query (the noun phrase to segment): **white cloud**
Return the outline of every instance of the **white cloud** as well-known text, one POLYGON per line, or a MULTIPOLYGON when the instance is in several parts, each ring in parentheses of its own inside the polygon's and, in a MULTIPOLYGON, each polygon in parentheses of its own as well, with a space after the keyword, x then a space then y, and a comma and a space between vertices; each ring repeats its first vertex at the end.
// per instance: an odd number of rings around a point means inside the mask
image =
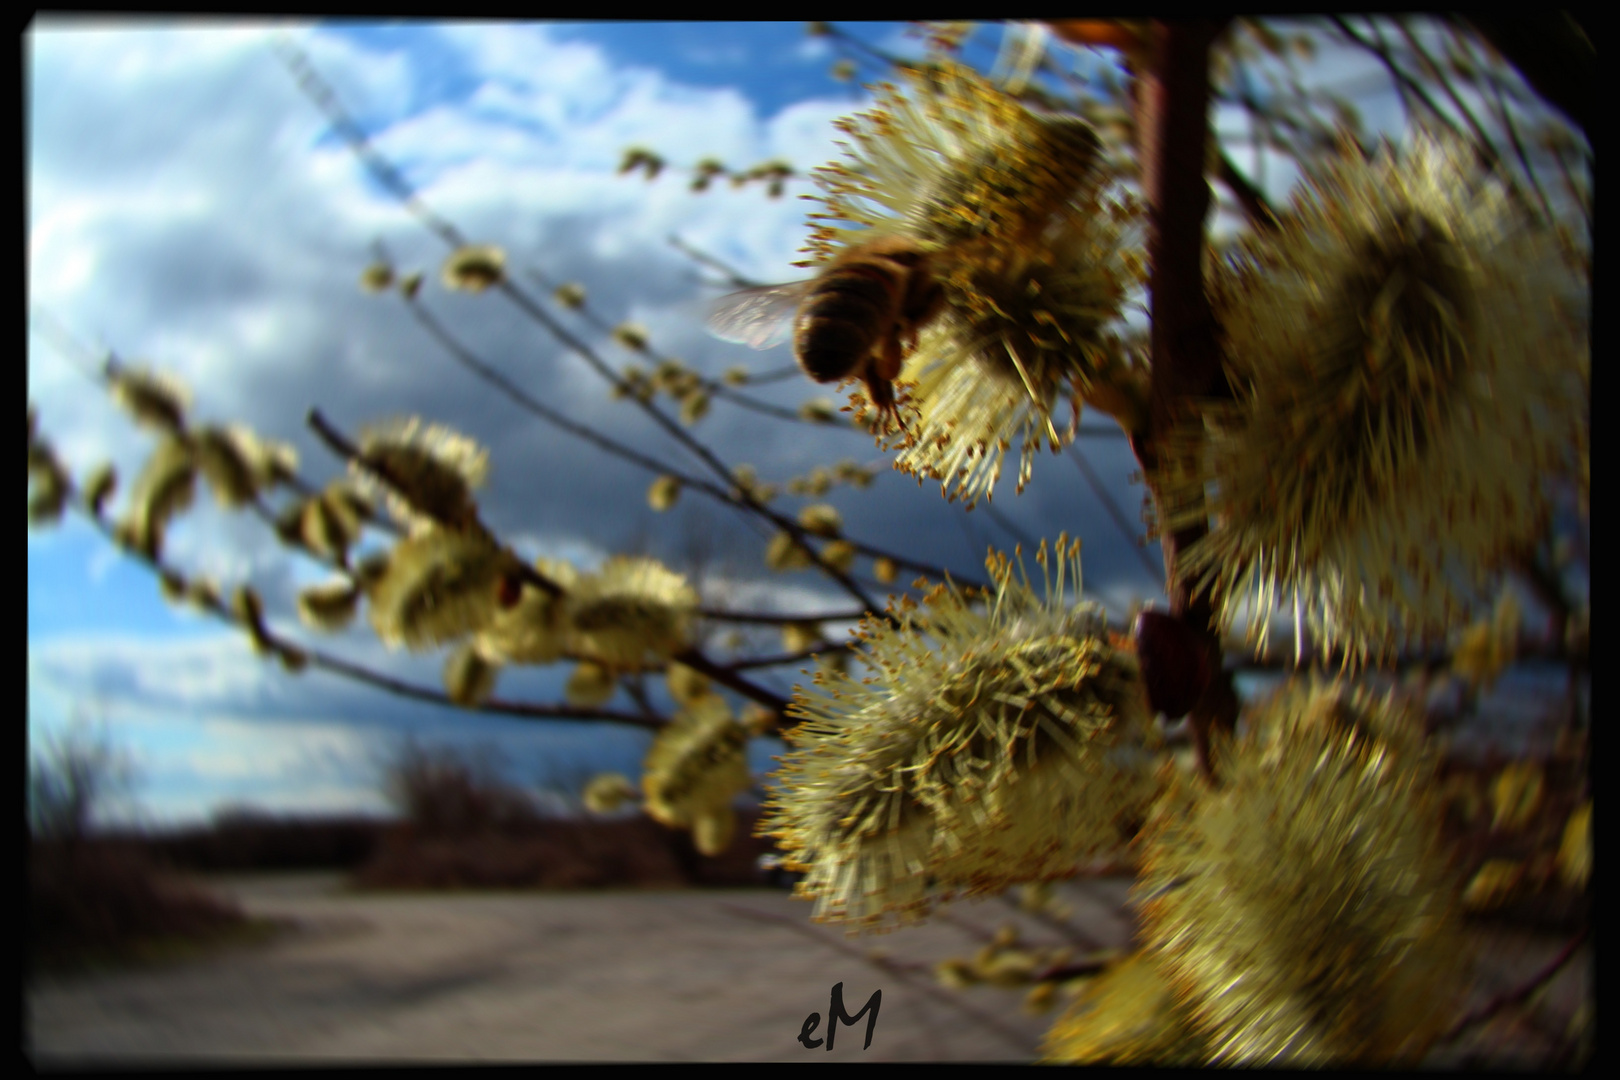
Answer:
MULTIPOLYGON (((436 280, 446 249, 371 181, 275 58, 268 27, 61 31, 41 22, 31 34, 29 284, 33 300, 90 343, 176 371, 193 385, 200 421, 238 420, 299 447, 306 477, 319 484, 343 469, 302 426, 313 405, 346 431, 392 415, 421 414, 475 435, 492 450, 485 516, 524 551, 592 565, 642 531, 667 558, 680 530, 645 508, 649 474, 565 438, 455 367, 394 298, 361 295, 356 278, 380 240, 401 268, 428 274, 421 301, 478 354, 549 405, 626 441, 672 468, 700 472, 690 455, 643 417, 617 403, 584 364, 495 295, 447 295, 436 280)), ((773 201, 757 185, 692 194, 680 170, 711 154, 740 169, 777 156, 806 171, 834 156, 832 120, 852 110, 840 87, 761 116, 747 88, 686 87, 653 70, 615 68, 594 45, 558 42, 545 26, 422 26, 409 45, 368 45, 324 29, 295 31, 317 68, 431 206, 476 240, 506 245, 515 271, 583 282, 602 321, 643 320, 660 347, 711 373, 741 362, 769 369, 791 361, 714 341, 700 326, 705 299, 691 264, 666 244, 671 232, 760 279, 788 280, 804 234, 806 180, 773 201), (624 148, 638 142, 667 155, 671 171, 652 183, 615 174, 624 148)), ((180 644, 109 638, 30 646, 30 692, 65 700, 91 686, 138 707, 280 732, 296 718, 379 731, 403 714, 394 700, 316 672, 294 680, 250 653, 241 634, 223 632, 180 644)), ((988 525, 976 514, 971 545, 937 491, 885 470, 868 493, 833 492, 851 534, 978 577, 988 525)), ((293 562, 255 517, 202 507, 175 529, 168 550, 177 563, 230 583, 248 579, 265 594, 272 624, 297 634, 293 589, 320 573, 293 562)), ((29 384, 44 427, 76 470, 109 456, 123 464, 126 488, 150 443, 36 335, 30 339, 29 384)), ((882 463, 865 435, 776 424, 718 402, 697 434, 774 482, 840 457, 882 463)), ((848 596, 764 571, 761 539, 690 491, 677 511, 735 547, 723 580, 739 608, 839 612, 854 606, 848 596)), ((1041 464, 1033 492, 1015 501, 1008 481, 996 506, 1036 533, 1056 521, 1088 532, 1087 569, 1118 542, 1072 475, 1041 464)), ((362 628, 329 640, 333 652, 435 686, 442 657, 388 654, 362 628)), ((616 367, 635 359, 571 313, 557 317, 616 367)), ((796 379, 753 391, 785 407, 831 391, 796 379)), ((235 759, 223 752, 196 764, 221 784, 235 759)), ((1091 572, 1085 580, 1122 611, 1121 587, 1091 572)))

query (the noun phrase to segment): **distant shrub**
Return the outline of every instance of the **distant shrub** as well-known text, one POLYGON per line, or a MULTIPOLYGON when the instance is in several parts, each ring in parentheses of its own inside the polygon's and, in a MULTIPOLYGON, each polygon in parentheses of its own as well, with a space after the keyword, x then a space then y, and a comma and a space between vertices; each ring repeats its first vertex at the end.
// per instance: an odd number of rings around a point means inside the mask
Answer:
POLYGON ((28 820, 32 836, 38 840, 58 842, 76 841, 87 835, 98 810, 105 810, 108 802, 130 786, 133 774, 128 758, 112 746, 104 735, 93 734, 82 726, 75 726, 66 732, 48 737, 31 751, 28 772, 28 820))
POLYGON ((468 754, 446 746, 426 747, 413 739, 407 740, 385 766, 384 795, 403 819, 421 833, 456 835, 492 831, 534 822, 540 816, 531 796, 500 777, 489 754, 468 754))

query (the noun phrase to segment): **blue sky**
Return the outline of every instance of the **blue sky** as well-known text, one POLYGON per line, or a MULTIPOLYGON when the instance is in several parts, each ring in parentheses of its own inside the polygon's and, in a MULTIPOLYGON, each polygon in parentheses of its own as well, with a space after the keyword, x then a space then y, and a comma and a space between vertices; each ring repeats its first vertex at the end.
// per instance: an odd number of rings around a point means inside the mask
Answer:
MULTIPOLYGON (((693 194, 678 173, 652 183, 615 173, 625 147, 647 145, 679 169, 710 155, 738 168, 781 157, 805 172, 835 156, 833 120, 861 107, 864 91, 829 74, 840 53, 797 23, 435 25, 68 22, 38 20, 28 33, 30 302, 29 393, 43 428, 77 475, 109 458, 130 478, 150 444, 38 327, 48 317, 91 348, 177 372, 192 388, 196 421, 240 421, 298 447, 305 477, 322 483, 340 470, 302 427, 311 405, 345 428, 416 413, 475 435, 492 451, 485 519, 520 552, 593 565, 610 552, 638 545, 672 560, 698 535, 715 548, 712 586, 737 606, 808 612, 845 610, 848 602, 811 577, 770 575, 760 565, 761 540, 728 517, 698 515, 690 500, 662 517, 645 507, 646 474, 580 449, 453 368, 392 299, 362 294, 356 279, 380 242, 400 267, 427 272, 426 303, 485 357, 554 404, 655 454, 671 452, 656 430, 609 399, 590 371, 492 297, 445 293, 436 280, 446 250, 368 177, 271 51, 275 34, 288 33, 428 203, 473 238, 503 246, 514 269, 582 283, 604 318, 644 323, 659 348, 712 375, 741 362, 766 371, 791 361, 714 340, 701 318, 716 290, 666 239, 673 232, 760 280, 790 280, 804 232, 804 181, 774 201, 757 187, 693 194)), ((58 529, 28 533, 28 639, 30 737, 91 716, 136 764, 138 813, 153 822, 195 819, 228 802, 284 810, 380 810, 375 765, 399 738, 497 748, 524 784, 592 766, 636 772, 647 736, 596 725, 523 724, 417 705, 313 672, 295 678, 254 657, 239 634, 164 605, 151 576, 73 515, 58 529)), ((1011 548, 1010 534, 893 472, 863 434, 778 424, 719 404, 696 431, 710 444, 773 480, 846 457, 881 468, 872 489, 832 493, 851 534, 969 574, 980 570, 986 544, 1011 548)), ((277 628, 380 670, 436 687, 444 655, 389 654, 364 630, 315 639, 296 624, 294 595, 322 574, 277 546, 257 519, 218 511, 202 496, 166 551, 192 570, 259 588, 277 628)), ((994 508, 1031 536, 1083 535, 1087 589, 1119 615, 1159 590, 1068 459, 1042 456, 1022 498, 1003 480, 994 508)), ((1123 441, 1088 440, 1087 455, 1131 520, 1142 500, 1123 441)), ((501 697, 557 699, 565 670, 503 674, 501 697)), ((851 33, 892 53, 920 50, 901 24, 853 24, 851 33)), ((828 391, 796 378, 759 393, 788 407, 828 391)), ((999 30, 981 30, 970 47, 985 66, 995 57, 999 30)), ((1362 102, 1374 127, 1395 121, 1389 101, 1362 102)), ((634 359, 582 329, 616 365, 634 359)), ((784 693, 797 676, 788 668, 774 678, 784 693)))
MULTIPOLYGON (((35 24, 30 42, 30 279, 32 307, 91 347, 177 371, 192 387, 196 420, 239 420, 298 445, 306 475, 324 480, 337 469, 300 428, 311 404, 348 426, 417 413, 479 435, 493 451, 485 514, 521 551, 592 563, 633 541, 666 555, 690 514, 657 519, 644 506, 645 476, 583 454, 450 369, 387 301, 362 294, 355 281, 379 240, 401 264, 428 270, 431 290, 445 251, 369 180, 275 57, 269 25, 55 22, 35 24), (530 459, 565 466, 538 493, 530 459)), ((555 279, 581 280, 605 316, 646 322, 662 347, 713 373, 738 361, 779 368, 783 362, 712 340, 700 324, 707 292, 665 238, 673 231, 762 278, 791 278, 803 204, 750 191, 692 195, 678 177, 652 184, 615 175, 624 148, 647 144, 680 165, 713 154, 740 168, 780 156, 806 169, 833 156, 830 122, 862 101, 860 86, 829 77, 835 53, 796 24, 432 25, 287 27, 355 115, 440 212, 555 279)), ((285 809, 379 809, 375 762, 402 735, 467 747, 495 745, 520 783, 595 765, 636 772, 647 736, 593 725, 525 725, 400 701, 317 672, 294 679, 254 658, 239 635, 163 603, 146 568, 122 558, 80 518, 28 537, 30 736, 88 717, 135 760, 139 811, 151 820, 193 819, 226 802, 285 809)), ((52 343, 38 332, 30 340, 30 398, 61 454, 77 473, 106 458, 120 463, 127 482, 149 444, 52 343)), ((217 511, 204 500, 172 537, 171 558, 227 582, 249 580, 265 594, 274 624, 292 629, 295 590, 321 576, 272 544, 257 521, 217 511)), ((627 422, 589 377, 513 317, 483 325, 467 297, 438 293, 436 309, 490 356, 530 354, 543 368, 522 374, 606 427, 627 422)), ((715 417, 707 438, 757 448, 746 455, 766 476, 845 456, 878 462, 870 442, 847 433, 784 440, 752 417, 715 417)), ((848 606, 809 581, 774 579, 752 564, 733 585, 742 602, 811 611, 848 606)), ((358 630, 319 644, 416 682, 437 687, 442 656, 391 655, 358 630)), ((505 676, 501 696, 557 698, 562 669, 505 676)), ((900 25, 864 25, 854 32, 883 48, 916 51, 900 25)), ((906 482, 902 497, 934 511, 938 498, 906 482)), ((794 381, 775 396, 788 405, 817 394, 794 381)), ((971 550, 958 531, 954 565, 972 567, 971 550)), ((646 447, 653 433, 631 429, 628 440, 646 447)))

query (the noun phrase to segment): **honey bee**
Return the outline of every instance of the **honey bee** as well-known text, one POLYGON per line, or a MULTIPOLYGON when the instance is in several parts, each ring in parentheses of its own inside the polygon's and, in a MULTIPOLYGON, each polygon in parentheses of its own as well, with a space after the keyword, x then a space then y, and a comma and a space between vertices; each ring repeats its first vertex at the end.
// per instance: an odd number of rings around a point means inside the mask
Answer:
POLYGON ((907 354, 915 348, 919 332, 944 306, 944 291, 932 272, 928 252, 906 237, 890 236, 850 247, 807 281, 745 289, 722 298, 711 313, 710 326, 719 337, 765 349, 782 339, 790 317, 796 361, 814 381, 829 383, 857 377, 866 383, 872 404, 882 416, 897 418, 893 386, 907 354))

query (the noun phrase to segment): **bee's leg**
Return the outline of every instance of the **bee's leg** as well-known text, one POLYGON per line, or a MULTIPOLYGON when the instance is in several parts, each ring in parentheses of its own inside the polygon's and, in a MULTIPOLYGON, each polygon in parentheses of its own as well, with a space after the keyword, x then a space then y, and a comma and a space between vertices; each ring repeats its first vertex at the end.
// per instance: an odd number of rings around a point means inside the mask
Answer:
POLYGON ((878 365, 874 362, 868 369, 864 377, 871 401, 885 427, 892 431, 905 429, 905 423, 896 401, 893 382, 879 372, 878 365))
POLYGON ((903 423, 897 410, 892 383, 878 375, 875 370, 869 370, 865 379, 871 401, 881 420, 886 422, 892 420, 896 426, 903 428, 903 423))
POLYGON ((903 429, 904 425, 895 403, 893 381, 901 374, 905 353, 898 330, 885 337, 879 350, 870 358, 866 381, 871 391, 874 404, 882 415, 893 420, 896 427, 903 429))
POLYGON ((868 373, 865 380, 869 396, 875 408, 881 413, 889 413, 893 411, 894 401, 892 383, 879 377, 874 373, 868 373))
MULTIPOLYGON (((872 357, 871 362, 877 375, 888 382, 899 377, 908 347, 901 342, 901 331, 885 336, 880 353, 872 357)), ((910 347, 915 347, 913 341, 910 347)))

